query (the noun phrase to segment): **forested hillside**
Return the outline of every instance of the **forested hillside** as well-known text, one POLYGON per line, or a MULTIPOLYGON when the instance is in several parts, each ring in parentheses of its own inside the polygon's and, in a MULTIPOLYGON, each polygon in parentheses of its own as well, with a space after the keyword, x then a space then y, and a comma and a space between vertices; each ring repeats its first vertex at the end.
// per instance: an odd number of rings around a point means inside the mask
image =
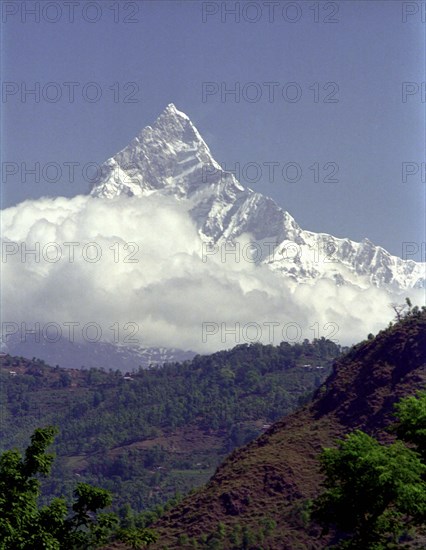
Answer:
MULTIPOLYGON (((360 429, 387 446, 396 438, 389 429, 395 421, 395 403, 426 388, 426 308, 410 308, 406 315, 386 329, 351 348, 349 352, 335 361, 332 374, 316 393, 313 401, 279 421, 256 440, 230 454, 217 470, 210 482, 171 510, 154 526, 160 536, 157 548, 213 548, 231 550, 267 548, 271 550, 319 549, 330 548, 339 540, 344 548, 372 550, 398 548, 422 549, 426 548, 425 511, 419 507, 424 500, 424 493, 419 493, 417 519, 423 526, 423 533, 406 530, 404 544, 395 544, 390 537, 384 545, 344 546, 342 538, 348 533, 333 529, 323 536, 321 526, 311 521, 312 501, 319 495, 324 478, 319 458, 324 447, 337 447, 338 440, 360 429)), ((362 500, 373 503, 375 498, 384 498, 389 507, 381 519, 382 529, 393 513, 404 524, 404 514, 394 508, 397 504, 390 489, 393 484, 398 484, 395 471, 378 464, 376 468, 385 489, 385 497, 373 491, 366 495, 358 491, 349 498, 351 505, 361 509, 362 500)), ((424 422, 418 426, 419 447, 425 451, 426 412, 424 408, 416 415, 424 422)), ((412 436, 415 418, 408 416, 412 436)), ((387 528, 390 533, 394 526, 391 522, 387 528)), ((405 510, 408 527, 409 513, 405 510)), ((359 460, 353 467, 360 468, 359 460)), ((352 518, 348 512, 347 523, 352 518)))
POLYGON ((342 351, 333 342, 322 339, 293 345, 284 342, 280 346, 245 345, 181 363, 175 363, 123 375, 118 371, 63 369, 46 365, 41 361, 7 356, 1 357, 1 423, 0 428, 1 450, 13 447, 24 449, 33 430, 38 426, 57 425, 60 431, 54 446, 57 456, 51 478, 44 483, 44 496, 63 494, 70 498, 77 481, 85 481, 110 490, 115 494, 113 508, 118 511, 130 506, 136 511, 162 504, 177 493, 185 493, 207 481, 223 458, 235 448, 255 438, 272 423, 304 403, 329 374, 332 361, 342 351))

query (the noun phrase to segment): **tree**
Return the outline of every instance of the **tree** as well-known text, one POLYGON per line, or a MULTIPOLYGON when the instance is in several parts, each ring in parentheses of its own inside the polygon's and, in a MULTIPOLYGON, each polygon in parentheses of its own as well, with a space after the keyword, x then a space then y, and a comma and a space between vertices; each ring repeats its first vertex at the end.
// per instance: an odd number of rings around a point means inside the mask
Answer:
POLYGON ((156 542, 158 537, 152 530, 148 529, 143 529, 130 528, 126 529, 122 529, 118 534, 118 540, 127 543, 134 550, 138 550, 147 546, 151 543, 156 542))
POLYGON ((405 316, 412 315, 413 311, 418 312, 418 307, 413 308, 411 300, 407 296, 404 304, 392 303, 391 302, 390 306, 394 311, 396 316, 394 321, 400 322, 405 316))
POLYGON ((40 483, 38 476, 47 476, 50 472, 54 455, 46 452, 58 430, 53 427, 35 429, 30 444, 23 456, 16 450, 5 451, 0 457, 0 550, 32 550, 37 547, 49 550, 78 549, 89 549, 107 541, 109 534, 118 521, 113 514, 96 515, 98 510, 111 504, 111 496, 109 492, 83 483, 78 484, 75 493, 76 501, 73 506, 74 515, 69 516, 68 509, 65 500, 61 498, 54 499, 50 505, 39 508, 37 503, 40 492, 40 483))
POLYGON ((397 441, 390 446, 383 445, 362 431, 356 431, 340 441, 338 447, 325 449, 320 458, 322 471, 325 475, 325 490, 315 502, 314 517, 324 525, 324 534, 332 524, 347 537, 339 542, 338 548, 374 550, 396 548, 401 535, 410 528, 423 524, 426 519, 426 467, 420 451, 424 450, 425 394, 421 394, 420 398, 406 398, 396 406, 400 421, 396 430, 401 435, 410 443, 416 443, 418 451, 406 447, 402 441, 397 441))
POLYGON ((45 452, 47 448, 52 442, 56 431, 53 427, 36 430, 31 438, 31 443, 25 452, 24 458, 17 450, 5 451, 0 458, 0 549, 25 549, 40 547, 52 549, 59 548, 59 542, 51 532, 46 531, 44 525, 51 521, 53 530, 60 529, 63 523, 63 516, 66 508, 63 501, 57 500, 41 511, 38 510, 37 501, 40 491, 40 482, 34 477, 38 474, 45 475, 49 473, 54 456, 45 452))
POLYGON ((417 397, 412 396, 405 398, 395 405, 398 422, 392 429, 401 440, 414 444, 417 452, 421 454, 423 460, 426 464, 426 391, 417 392, 417 397))
POLYGON ((391 303, 390 306, 394 311, 395 313, 395 321, 400 322, 403 317, 407 309, 407 304, 405 303, 406 304, 391 303))

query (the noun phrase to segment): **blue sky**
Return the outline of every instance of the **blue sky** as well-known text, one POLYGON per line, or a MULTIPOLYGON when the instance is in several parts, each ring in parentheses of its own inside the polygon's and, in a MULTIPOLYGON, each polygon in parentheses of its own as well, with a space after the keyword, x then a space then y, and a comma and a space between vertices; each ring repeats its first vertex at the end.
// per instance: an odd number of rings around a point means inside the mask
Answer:
POLYGON ((130 1, 104 2, 74 1, 73 22, 63 2, 2 2, 2 208, 42 195, 74 195, 88 192, 91 171, 83 172, 88 163, 99 164, 122 148, 171 102, 188 114, 209 145, 215 158, 229 169, 240 169, 242 183, 270 196, 293 215, 303 228, 358 240, 365 237, 400 256, 403 242, 425 242, 425 183, 421 163, 425 163, 425 103, 421 93, 425 77, 425 24, 422 20, 421 3, 393 1, 287 2, 269 2, 130 1), (23 178, 23 166, 30 168, 40 164, 40 182, 30 173, 23 178), (43 175, 43 168, 59 164, 63 176, 57 182, 52 167, 43 175), (402 178, 402 163, 416 173, 402 178), (40 98, 24 92, 39 85, 40 98), (220 95, 238 86, 240 93, 220 95), (70 163, 74 165, 74 181, 69 177, 70 163), (202 97, 207 85, 215 93, 202 97), (74 102, 70 98, 70 81, 74 87, 74 102), (284 181, 282 169, 289 177, 299 181, 284 181), (275 166, 273 181, 269 182, 271 166, 275 166), (337 168, 333 181, 324 181, 337 168), (39 9, 39 18, 28 12, 39 9))

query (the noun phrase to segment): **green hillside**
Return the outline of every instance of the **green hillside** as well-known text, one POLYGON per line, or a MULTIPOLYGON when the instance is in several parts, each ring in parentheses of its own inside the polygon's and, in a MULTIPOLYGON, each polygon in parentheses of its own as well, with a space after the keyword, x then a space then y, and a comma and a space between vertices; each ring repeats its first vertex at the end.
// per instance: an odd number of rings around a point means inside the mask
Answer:
MULTIPOLYGON (((401 321, 354 347, 334 364, 333 374, 316 393, 314 400, 296 412, 277 422, 264 434, 246 446, 232 452, 218 469, 209 483, 188 497, 164 515, 155 526, 160 538, 156 548, 215 548, 223 550, 251 549, 288 550, 304 549, 314 550, 328 548, 334 533, 321 537, 321 527, 310 521, 311 501, 319 494, 323 477, 320 471, 319 455, 323 447, 335 447, 337 439, 357 429, 362 430, 388 444, 394 437, 387 429, 395 421, 394 404, 402 398, 411 395, 426 387, 426 308, 415 308, 401 321)), ((405 548, 426 548, 426 533, 415 538, 407 536, 405 548)))
POLYGON ((123 511, 128 504, 137 512, 162 504, 177 493, 184 494, 208 481, 217 466, 229 452, 255 438, 273 422, 292 411, 309 398, 312 393, 329 375, 332 361, 342 351, 334 343, 323 339, 292 345, 283 342, 280 346, 244 345, 207 356, 196 356, 193 360, 144 370, 124 376, 119 372, 53 368, 34 358, 30 360, 7 356, 0 358, 1 418, 0 433, 1 449, 25 447, 33 430, 38 426, 55 425, 61 429, 54 446, 57 456, 52 475, 43 487, 46 500, 53 495, 63 494, 70 498, 77 481, 84 481, 111 490, 115 495, 113 509, 123 511))

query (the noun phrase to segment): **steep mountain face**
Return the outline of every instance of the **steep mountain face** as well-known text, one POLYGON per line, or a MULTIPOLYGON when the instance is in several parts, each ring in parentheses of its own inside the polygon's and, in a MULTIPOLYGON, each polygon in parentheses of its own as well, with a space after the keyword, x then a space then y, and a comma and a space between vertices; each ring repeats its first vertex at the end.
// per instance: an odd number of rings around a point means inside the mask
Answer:
POLYGON ((91 191, 92 197, 111 198, 122 195, 143 197, 153 193, 167 194, 188 202, 190 213, 208 253, 223 253, 235 244, 235 240, 248 234, 250 238, 253 263, 263 263, 295 283, 311 283, 320 278, 332 279, 337 285, 352 284, 365 289, 373 285, 398 290, 426 286, 425 265, 396 257, 365 239, 360 243, 322 233, 315 233, 303 230, 292 217, 271 199, 240 184, 232 173, 224 171, 212 156, 208 147, 188 117, 171 103, 151 126, 146 127, 129 145, 103 165, 101 178, 91 191))
MULTIPOLYGON (((243 547, 232 543, 241 532, 263 535, 262 548, 273 550, 290 550, 301 548, 313 550, 325 548, 331 539, 321 536, 321 529, 303 519, 307 499, 315 498, 319 491, 322 477, 319 470, 318 455, 323 447, 334 446, 336 439, 355 429, 361 429, 387 442, 391 437, 385 428, 392 422, 393 404, 404 396, 411 395, 426 386, 426 310, 415 315, 410 315, 396 325, 381 332, 372 340, 365 341, 355 347, 334 365, 334 373, 318 391, 312 403, 272 426, 266 433, 250 444, 232 453, 218 469, 208 485, 203 489, 185 499, 155 526, 160 536, 158 548, 180 548, 183 534, 187 540, 209 541, 220 533, 226 533, 219 548, 227 549, 243 547)), ((244 548, 258 548, 259 544, 250 544, 244 548)), ((214 547, 201 544, 200 548, 214 547)))

